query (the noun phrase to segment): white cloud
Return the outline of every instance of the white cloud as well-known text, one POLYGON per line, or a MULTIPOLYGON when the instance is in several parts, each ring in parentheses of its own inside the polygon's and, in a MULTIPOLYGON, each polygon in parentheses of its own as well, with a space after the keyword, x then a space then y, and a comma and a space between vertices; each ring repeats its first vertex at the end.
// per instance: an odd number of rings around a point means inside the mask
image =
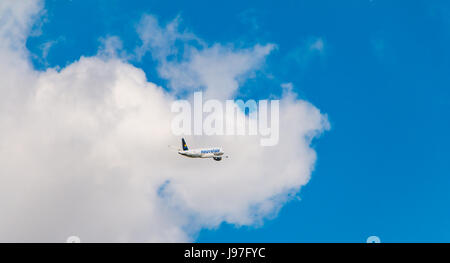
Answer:
POLYGON ((287 59, 293 61, 299 66, 303 68, 307 67, 313 59, 321 58, 325 56, 327 49, 326 41, 320 37, 309 37, 308 39, 304 40, 304 42, 295 49, 289 53, 288 52, 287 59))
POLYGON ((137 31, 143 44, 136 48, 136 55, 138 59, 141 59, 146 53, 150 51, 152 56, 159 61, 163 61, 167 60, 167 57, 173 55, 177 55, 178 51, 174 44, 178 41, 194 44, 197 46, 203 46, 207 45, 193 34, 186 30, 180 33, 179 26, 181 21, 181 17, 177 17, 173 20, 163 27, 161 27, 156 17, 149 15, 143 15, 139 24, 137 27, 137 31))
POLYGON ((107 37, 101 37, 99 40, 101 44, 98 51, 98 56, 106 59, 111 58, 120 58, 124 60, 127 60, 132 58, 133 56, 129 54, 124 50, 123 49, 123 44, 120 38, 116 36, 109 36, 107 37))
POLYGON ((322 38, 318 38, 311 40, 311 43, 309 45, 309 49, 312 51, 316 51, 320 52, 320 53, 324 51, 324 42, 322 38))
POLYGON ((224 45, 218 43, 208 46, 205 42, 189 32, 179 32, 178 28, 180 19, 178 17, 163 28, 158 23, 154 16, 145 15, 138 27, 138 31, 143 44, 137 51, 139 58, 149 51, 153 57, 159 62, 158 73, 164 78, 170 80, 170 86, 175 92, 190 91, 201 89, 206 89, 206 98, 231 98, 233 94, 239 87, 239 80, 247 78, 250 74, 259 69, 262 65, 266 57, 275 48, 274 44, 259 45, 259 44, 247 49, 235 49, 232 44, 224 45), (177 44, 177 41, 181 41, 183 45, 177 44), (174 57, 181 57, 180 59, 172 58, 174 57))
MULTIPOLYGON (((170 124, 171 119, 170 106, 176 93, 169 93, 147 80, 143 71, 114 56, 83 57, 59 71, 52 69, 42 72, 35 71, 29 64, 28 51, 3 44, 1 50, 0 70, 0 87, 0 241, 43 241, 64 242, 68 236, 77 235, 84 241, 135 241, 190 241, 200 228, 218 226, 222 221, 239 225, 251 225, 275 214, 285 201, 307 183, 313 170, 316 154, 310 147, 310 140, 328 127, 327 118, 308 102, 296 99, 292 93, 285 94, 280 105, 281 121, 279 146, 274 147, 260 147, 258 137, 252 136, 186 138, 191 146, 222 145, 231 158, 221 162, 183 158, 168 149, 167 145, 178 143, 180 138, 171 135, 170 124)), ((193 52, 189 58, 169 66, 188 69, 184 78, 191 80, 193 86, 202 86, 211 94, 219 94, 223 100, 238 87, 237 76, 256 70, 273 47, 269 45, 240 50, 218 44, 193 52), (220 91, 213 77, 219 77, 222 72, 230 87, 221 87, 228 92, 220 91)), ((35 4, 18 7, 22 2, 1 2, 0 17, 4 18, 3 13, 13 11, 7 20, 0 23, 0 43, 15 43, 23 46, 31 24, 31 16, 40 12, 41 4, 35 4)), ((147 45, 163 49, 162 54, 171 53, 163 43, 168 39, 162 36, 148 41, 147 45)), ((172 81, 180 81, 179 77, 170 73, 166 77, 172 81)), ((115 50, 117 42, 113 42, 105 50, 115 50)))

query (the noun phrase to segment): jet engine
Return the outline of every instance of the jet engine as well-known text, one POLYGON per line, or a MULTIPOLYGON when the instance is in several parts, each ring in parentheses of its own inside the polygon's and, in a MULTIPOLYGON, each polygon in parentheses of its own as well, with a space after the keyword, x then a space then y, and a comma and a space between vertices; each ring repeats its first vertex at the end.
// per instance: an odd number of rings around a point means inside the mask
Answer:
POLYGON ((222 157, 214 157, 212 158, 216 161, 221 161, 222 159, 222 157))

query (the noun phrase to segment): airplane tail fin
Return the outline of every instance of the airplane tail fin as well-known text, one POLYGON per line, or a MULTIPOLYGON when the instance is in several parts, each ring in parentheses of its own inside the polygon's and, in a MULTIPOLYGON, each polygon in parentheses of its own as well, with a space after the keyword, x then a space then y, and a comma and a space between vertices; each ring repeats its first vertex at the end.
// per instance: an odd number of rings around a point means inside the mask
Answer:
POLYGON ((188 149, 186 142, 184 138, 182 138, 182 147, 183 151, 187 151, 188 149))

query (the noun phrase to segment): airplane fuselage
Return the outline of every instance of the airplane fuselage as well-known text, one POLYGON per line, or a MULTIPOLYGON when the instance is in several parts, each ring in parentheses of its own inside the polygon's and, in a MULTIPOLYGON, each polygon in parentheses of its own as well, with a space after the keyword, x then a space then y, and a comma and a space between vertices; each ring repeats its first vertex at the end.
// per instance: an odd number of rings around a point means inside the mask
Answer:
POLYGON ((179 154, 190 158, 212 158, 216 161, 221 161, 224 153, 223 149, 220 147, 207 148, 189 149, 184 138, 182 138, 181 142, 182 148, 183 149, 178 151, 179 154))
POLYGON ((221 147, 217 147, 215 148, 203 148, 186 150, 182 150, 178 151, 179 154, 187 157, 194 158, 213 158, 216 160, 220 160, 222 155, 224 154, 224 152, 221 147))

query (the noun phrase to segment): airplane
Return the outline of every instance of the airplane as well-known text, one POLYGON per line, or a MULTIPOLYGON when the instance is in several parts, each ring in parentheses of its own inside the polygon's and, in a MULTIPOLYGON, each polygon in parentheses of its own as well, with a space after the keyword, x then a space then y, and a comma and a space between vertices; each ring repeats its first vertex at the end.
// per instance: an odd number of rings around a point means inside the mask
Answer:
POLYGON ((222 156, 224 155, 224 151, 221 147, 207 148, 191 149, 190 151, 189 149, 184 138, 183 137, 181 141, 182 143, 182 149, 178 150, 178 154, 191 158, 212 158, 216 161, 221 161, 223 157, 228 158, 228 156, 222 156))

